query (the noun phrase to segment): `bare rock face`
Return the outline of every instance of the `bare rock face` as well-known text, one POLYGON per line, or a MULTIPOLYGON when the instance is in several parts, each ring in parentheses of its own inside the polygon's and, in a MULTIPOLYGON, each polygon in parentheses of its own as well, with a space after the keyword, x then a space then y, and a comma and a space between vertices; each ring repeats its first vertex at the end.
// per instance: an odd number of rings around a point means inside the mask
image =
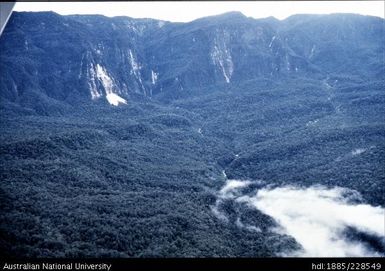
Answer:
POLYGON ((323 16, 313 15, 297 15, 282 21, 270 18, 256 20, 235 12, 200 19, 187 23, 174 23, 147 19, 95 16, 63 16, 50 12, 13 14, 0 40, 0 251, 11 257, 65 258, 136 257, 267 257, 287 255, 319 256, 324 254, 359 256, 384 254, 383 230, 385 133, 384 52, 384 20, 376 17, 340 14, 323 16), (304 225, 307 233, 322 230, 324 238, 314 238, 314 234, 303 234, 304 225), (328 248, 340 246, 338 254, 328 248), (353 250, 357 245, 368 250, 353 250))
POLYGON ((354 15, 333 15, 321 16, 299 15, 280 21, 270 18, 256 20, 235 12, 199 19, 189 23, 173 23, 148 19, 134 19, 126 17, 109 18, 97 15, 79 15, 63 16, 50 12, 34 13, 14 13, 0 41, 1 95, 3 100, 26 107, 34 107, 33 99, 44 100, 49 103, 81 104, 85 102, 106 101, 113 105, 124 104, 135 96, 173 100, 186 95, 210 92, 213 88, 237 87, 244 81, 266 79, 277 81, 289 78, 311 78, 319 80, 334 74, 373 80, 381 76, 382 63, 376 54, 384 50, 383 19, 354 15))

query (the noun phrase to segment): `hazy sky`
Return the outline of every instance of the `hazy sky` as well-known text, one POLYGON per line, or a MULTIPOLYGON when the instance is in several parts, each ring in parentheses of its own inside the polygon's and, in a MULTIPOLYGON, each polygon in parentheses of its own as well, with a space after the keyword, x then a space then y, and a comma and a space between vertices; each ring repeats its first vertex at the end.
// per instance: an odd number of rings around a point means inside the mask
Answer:
POLYGON ((250 1, 238 2, 232 1, 220 2, 216 1, 208 2, 195 2, 190 1, 186 2, 90 2, 86 3, 70 2, 37 2, 33 3, 21 2, 16 3, 14 11, 54 11, 62 15, 73 14, 102 14, 106 16, 127 16, 137 18, 152 18, 178 22, 184 22, 193 20, 201 17, 219 14, 230 11, 240 11, 247 16, 258 18, 273 16, 279 19, 283 19, 293 14, 305 13, 318 14, 341 13, 354 13, 377 16, 384 18, 384 1, 281 1, 250 1))

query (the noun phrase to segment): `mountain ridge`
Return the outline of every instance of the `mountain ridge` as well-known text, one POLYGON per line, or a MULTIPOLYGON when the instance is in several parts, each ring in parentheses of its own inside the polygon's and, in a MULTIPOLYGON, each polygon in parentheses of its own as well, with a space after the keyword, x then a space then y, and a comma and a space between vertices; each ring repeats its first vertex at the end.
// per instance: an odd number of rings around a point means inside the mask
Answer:
MULTIPOLYGON (((0 250, 9 257, 71 258, 130 257, 281 257, 285 255, 302 255, 302 243, 295 233, 275 230, 280 224, 276 217, 262 208, 251 208, 260 192, 284 191, 269 206, 283 205, 279 199, 289 195, 283 206, 301 202, 283 213, 306 219, 307 211, 315 216, 316 224, 332 225, 334 230, 323 235, 341 244, 350 243, 367 248, 367 254, 347 248, 338 255, 383 255, 385 251, 384 239, 361 231, 360 223, 349 225, 338 217, 346 211, 345 207, 330 220, 329 211, 349 204, 349 209, 359 205, 382 211, 384 204, 385 113, 383 20, 355 16, 340 23, 337 17, 299 17, 285 22, 269 19, 258 21, 238 17, 234 20, 212 18, 188 23, 161 23, 157 21, 87 16, 69 17, 54 14, 14 13, 0 39, 0 201, 0 250), (335 205, 313 206, 314 198, 301 193, 291 197, 294 190, 320 192, 323 200, 329 200, 330 191, 337 191, 335 205), (318 212, 326 215, 318 221, 318 212)), ((368 215, 354 210, 351 220, 362 221, 368 215)), ((323 252, 323 246, 311 241, 314 247, 323 252)), ((381 223, 371 225, 380 229, 381 223)))
POLYGON ((45 95, 59 102, 84 101, 94 101, 111 93, 126 101, 138 95, 157 99, 173 100, 197 89, 220 88, 227 84, 236 85, 248 80, 267 78, 278 80, 300 77, 319 79, 324 79, 335 73, 381 80, 375 70, 383 65, 376 57, 384 48, 380 34, 384 27, 381 18, 351 14, 313 15, 294 15, 284 20, 254 19, 239 12, 231 12, 199 19, 185 23, 175 23, 151 19, 136 19, 122 16, 110 17, 99 15, 69 15, 63 16, 53 12, 17 12, 12 15, 9 23, 0 41, 0 66, 6 71, 0 80, 2 100, 28 107, 23 101, 30 99, 24 95, 45 95), (12 69, 20 69, 19 60, 29 69, 19 70, 20 78, 15 72, 9 73, 12 69), (28 87, 21 93, 14 87, 27 83, 28 87), (65 83, 61 80, 52 80, 58 77, 64 78, 65 83), (327 42, 333 37, 334 44, 327 42), (355 58, 351 58, 352 53, 356 54, 355 58))

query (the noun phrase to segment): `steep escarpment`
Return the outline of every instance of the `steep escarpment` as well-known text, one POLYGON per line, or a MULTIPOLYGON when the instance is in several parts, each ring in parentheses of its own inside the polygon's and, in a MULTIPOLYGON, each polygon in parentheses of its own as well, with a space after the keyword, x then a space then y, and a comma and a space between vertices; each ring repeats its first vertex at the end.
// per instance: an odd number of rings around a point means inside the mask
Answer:
POLYGON ((187 23, 175 23, 146 19, 79 15, 65 16, 43 12, 39 13, 14 13, 0 41, 0 250, 8 256, 57 257, 269 257, 285 255, 326 256, 358 256, 383 254, 385 247, 381 234, 384 202, 385 116, 384 69, 384 19, 347 14, 294 16, 282 21, 270 18, 256 20, 235 12, 200 19, 187 23), (325 232, 321 239, 302 232, 305 225, 310 233, 325 232))
POLYGON ((354 15, 294 16, 282 21, 271 18, 256 20, 235 12, 196 20, 189 23, 175 23, 146 19, 134 19, 126 17, 111 18, 95 15, 79 15, 63 16, 50 12, 35 13, 14 13, 1 39, 0 63, 3 74, 0 80, 2 100, 22 107, 35 109, 34 101, 41 100, 48 104, 77 104, 88 102, 106 101, 113 105, 124 104, 135 97, 147 97, 170 100, 231 87, 238 88, 244 81, 269 79, 277 82, 288 79, 307 78, 323 80, 339 73, 334 83, 346 77, 352 80, 381 80, 381 59, 376 57, 384 51, 383 23, 380 18, 354 15))

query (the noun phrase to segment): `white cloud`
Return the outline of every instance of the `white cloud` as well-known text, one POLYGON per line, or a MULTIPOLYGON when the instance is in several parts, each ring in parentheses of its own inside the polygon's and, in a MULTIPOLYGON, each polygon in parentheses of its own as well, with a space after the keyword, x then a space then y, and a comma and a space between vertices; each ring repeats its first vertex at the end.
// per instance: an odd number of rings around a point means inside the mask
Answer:
MULTIPOLYGON (((328 189, 321 187, 300 188, 288 187, 283 187, 272 189, 260 189, 255 196, 243 196, 237 199, 241 202, 246 202, 275 219, 285 232, 295 238, 298 243, 302 245, 303 249, 292 256, 321 257, 337 257, 380 256, 376 252, 372 251, 363 244, 356 241, 349 240, 342 234, 347 227, 352 227, 372 235, 383 238, 385 230, 384 219, 384 209, 380 207, 376 207, 366 204, 354 204, 349 202, 349 198, 346 197, 348 190, 341 188, 328 189)), ((350 197, 358 194, 356 193, 350 193, 350 197)))
POLYGON ((252 183, 249 181, 232 180, 228 180, 225 185, 222 188, 220 191, 220 196, 224 198, 230 198, 234 196, 234 194, 235 190, 246 187, 247 186, 252 183))
POLYGON ((209 16, 231 11, 239 11, 250 17, 259 18, 263 18, 273 16, 279 19, 283 19, 291 15, 305 13, 318 14, 341 13, 353 13, 376 16, 384 18, 384 1, 265 1, 228 1, 224 2, 220 1, 209 2, 202 1, 158 2, 153 1, 149 2, 45 2, 17 2, 15 6, 15 11, 54 11, 62 15, 75 14, 102 14, 106 16, 128 16, 136 18, 152 18, 180 22, 187 22, 202 17, 209 16))
MULTIPOLYGON (((211 209, 214 215, 219 219, 223 221, 228 222, 229 221, 225 213, 220 210, 220 205, 227 199, 232 199, 239 195, 241 191, 239 189, 244 188, 251 184, 253 182, 248 181, 232 180, 227 180, 225 184, 221 189, 219 192, 218 198, 216 201, 214 206, 211 206, 211 209)), ((223 171, 223 175, 226 177, 225 171, 223 171)))

